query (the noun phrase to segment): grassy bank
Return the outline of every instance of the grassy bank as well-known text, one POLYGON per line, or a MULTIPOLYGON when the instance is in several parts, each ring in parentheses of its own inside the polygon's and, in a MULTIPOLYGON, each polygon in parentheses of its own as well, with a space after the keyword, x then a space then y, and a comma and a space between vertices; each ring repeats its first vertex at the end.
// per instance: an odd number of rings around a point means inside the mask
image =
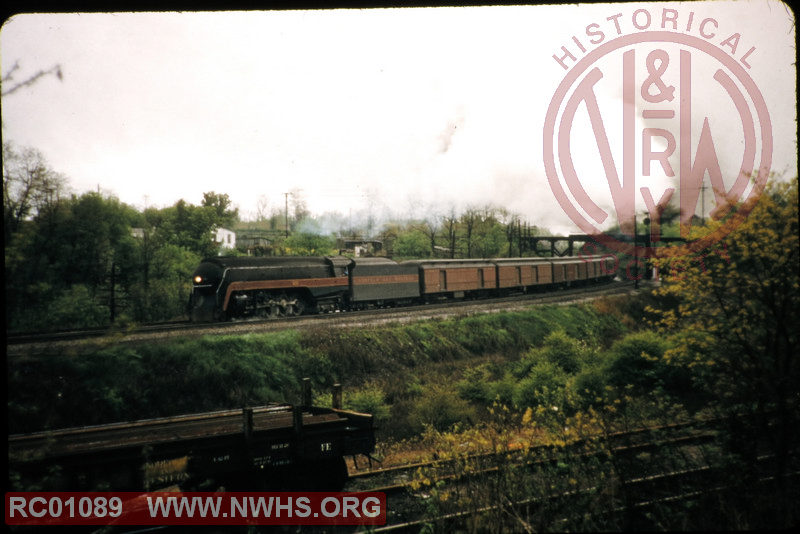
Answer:
MULTIPOLYGON (((335 382, 345 385, 345 406, 374 413, 380 418, 384 434, 407 437, 429 424, 439 427, 480 417, 480 410, 497 395, 514 400, 515 391, 528 377, 546 344, 565 341, 583 354, 580 367, 598 364, 594 359, 627 331, 624 307, 629 305, 604 299, 592 305, 535 307, 527 311, 348 330, 320 330, 304 333, 292 331, 254 335, 206 337, 155 344, 90 346, 79 353, 54 354, 45 359, 21 359, 7 362, 9 431, 15 433, 241 407, 278 401, 297 402, 302 378, 309 377, 316 392, 326 392, 335 382)), ((318 403, 327 402, 327 395, 318 394, 318 403)), ((564 371, 578 373, 575 366, 564 371)))

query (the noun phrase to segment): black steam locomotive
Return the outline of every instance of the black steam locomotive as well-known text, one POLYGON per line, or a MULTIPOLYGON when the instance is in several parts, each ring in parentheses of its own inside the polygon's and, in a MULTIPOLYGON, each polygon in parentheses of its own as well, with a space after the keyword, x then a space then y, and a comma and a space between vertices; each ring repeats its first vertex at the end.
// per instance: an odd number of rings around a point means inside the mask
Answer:
POLYGON ((474 298, 489 298, 519 292, 541 291, 576 284, 611 280, 614 276, 616 257, 594 258, 586 262, 580 258, 521 258, 474 260, 414 260, 399 263, 386 258, 352 258, 334 256, 326 257, 221 257, 204 259, 193 273, 193 287, 189 305, 191 319, 197 323, 251 317, 269 318, 326 312, 363 309, 368 307, 412 305, 447 299, 474 298))

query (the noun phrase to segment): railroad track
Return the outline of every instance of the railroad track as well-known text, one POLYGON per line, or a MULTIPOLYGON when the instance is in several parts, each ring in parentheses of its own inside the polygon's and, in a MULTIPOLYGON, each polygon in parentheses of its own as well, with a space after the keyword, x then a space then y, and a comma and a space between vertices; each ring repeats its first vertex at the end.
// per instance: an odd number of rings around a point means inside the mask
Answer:
POLYGON ((152 324, 128 328, 101 329, 13 334, 7 335, 7 353, 9 357, 45 354, 61 347, 78 345, 88 342, 143 342, 173 337, 244 334, 292 329, 298 330, 331 327, 335 328, 371 325, 394 322, 405 322, 494 312, 519 310, 532 305, 567 304, 604 296, 626 293, 634 290, 634 282, 627 281, 580 287, 544 293, 527 294, 494 299, 458 301, 451 301, 408 307, 380 308, 358 311, 339 312, 308 316, 288 317, 269 320, 246 320, 221 323, 197 324, 189 322, 152 324))
MULTIPOLYGON (((603 437, 607 444, 604 454, 610 451, 616 454, 635 455, 651 452, 666 446, 694 446, 707 443, 715 439, 720 426, 725 424, 726 420, 722 418, 708 418, 686 422, 668 424, 611 433, 603 437)), ((487 452, 470 454, 460 458, 443 460, 439 459, 356 472, 350 475, 347 491, 384 491, 393 493, 400 489, 407 490, 410 481, 418 470, 446 469, 450 466, 460 462, 484 462, 504 458, 512 460, 525 450, 521 444, 502 452, 487 452)), ((575 450, 587 445, 588 439, 572 441, 570 445, 575 450)), ((548 450, 549 446, 539 445, 528 450, 535 452, 548 450)), ((775 420, 770 425, 777 424, 775 420)))
MULTIPOLYGON (((413 490, 409 483, 397 482, 389 485, 364 487, 360 479, 367 480, 367 475, 353 477, 353 491, 381 491, 387 493, 387 524, 370 532, 475 531, 475 519, 490 517, 495 531, 501 530, 496 522, 511 521, 507 526, 509 531, 524 531, 543 509, 554 515, 546 529, 573 530, 584 520, 588 522, 605 521, 611 526, 621 521, 635 529, 653 527, 649 522, 653 511, 691 501, 697 502, 720 494, 739 491, 726 484, 724 470, 707 465, 700 454, 695 462, 682 468, 665 469, 652 467, 649 453, 666 450, 690 455, 716 440, 716 424, 722 420, 705 420, 699 424, 689 423, 608 435, 609 446, 606 451, 570 455, 570 462, 581 462, 586 466, 592 465, 592 457, 613 454, 619 480, 606 487, 585 487, 514 500, 483 506, 472 504, 472 509, 452 510, 448 513, 432 514, 428 503, 433 492, 458 493, 457 488, 462 487, 464 496, 484 487, 491 478, 502 474, 497 466, 438 477, 425 486, 413 490), (602 517, 576 517, 574 511, 604 495, 608 502, 594 508, 602 517), (662 437, 657 440, 653 440, 653 431, 662 437), (674 433, 665 439, 664 431, 674 433), (515 519, 523 522, 514 526, 515 519), (609 498, 609 490, 615 495, 609 498)), ((545 463, 554 468, 561 459, 549 454, 546 447, 540 447, 541 454, 533 454, 534 461, 516 458, 514 450, 506 452, 505 469, 527 469, 531 476, 545 463)), ((428 473, 449 471, 447 462, 437 461, 408 466, 392 470, 395 482, 402 477, 409 478, 419 469, 427 469, 428 473)), ((763 453, 757 460, 753 483, 766 485, 774 481, 772 477, 774 457, 763 453)), ((472 455, 475 466, 500 454, 472 455)), ((800 472, 789 472, 788 476, 794 485, 800 481, 800 472)), ((385 477, 390 470, 378 470, 376 475, 385 477)))
MULTIPOLYGON (((379 527, 370 527, 369 532, 418 532, 425 530, 456 532, 474 529, 475 522, 487 517, 500 521, 510 521, 508 531, 522 530, 543 509, 554 510, 549 527, 556 530, 570 530, 582 521, 613 525, 623 521, 633 521, 634 528, 648 526, 635 521, 648 521, 651 511, 677 505, 685 507, 688 502, 698 502, 718 494, 729 494, 737 489, 726 485, 722 471, 708 466, 701 460, 679 469, 653 470, 649 459, 641 459, 642 453, 659 450, 695 449, 712 441, 723 419, 708 419, 695 421, 607 434, 608 451, 626 464, 622 478, 615 485, 615 495, 602 507, 595 507, 592 518, 588 511, 585 518, 577 517, 575 510, 583 510, 582 505, 607 491, 607 487, 586 486, 565 491, 557 490, 546 494, 434 515, 426 504, 430 498, 426 488, 412 490, 409 483, 417 469, 447 470, 447 464, 465 460, 423 462, 353 474, 343 491, 373 491, 387 493, 387 524, 379 527), (515 528, 512 521, 522 521, 515 528)), ((501 453, 473 454, 465 458, 488 465, 505 454, 504 464, 516 468, 526 468, 533 474, 542 463, 554 467, 559 459, 549 454, 549 447, 541 446, 528 450, 541 452, 527 455, 514 449, 501 453)), ((471 471, 467 474, 450 475, 439 478, 432 484, 440 491, 467 484, 479 487, 499 472, 496 466, 471 471)), ((764 454, 758 458, 758 468, 753 483, 767 485, 770 481, 772 456, 764 454)), ((570 456, 570 462, 582 462, 591 466, 591 457, 607 453, 590 452, 570 456)), ((296 528, 297 532, 330 532, 330 528, 308 526, 296 528)), ((131 526, 111 531, 128 533, 150 531, 131 526)), ((337 532, 362 532, 360 527, 336 527, 337 532)), ((798 484, 800 472, 789 472, 791 484, 798 484)), ((159 531, 173 532, 175 527, 156 527, 159 531)), ((581 451, 582 442, 578 441, 570 445, 581 451)), ((213 533, 229 531, 212 529, 213 533)))
POLYGON ((136 332, 164 332, 177 331, 189 328, 194 325, 188 321, 177 321, 173 322, 149 324, 126 328, 117 327, 113 328, 68 330, 48 332, 36 332, 10 333, 7 337, 7 345, 22 345, 49 342, 55 342, 79 340, 129 334, 136 332))
MULTIPOLYGON (((515 461, 521 465, 523 461, 517 458, 524 450, 521 445, 502 452, 488 452, 471 454, 458 459, 436 460, 357 472, 350 475, 346 491, 359 491, 395 493, 408 490, 409 483, 416 471, 423 470, 447 470, 458 463, 462 462, 484 463, 499 460, 503 457, 507 460, 515 461)), ((682 446, 697 445, 711 441, 715 436, 714 425, 723 421, 714 418, 697 422, 689 422, 637 429, 629 431, 612 433, 605 437, 608 443, 608 448, 616 454, 634 455, 648 452, 664 446, 682 446), (663 435, 673 434, 664 440, 653 441, 653 436, 657 434, 663 435)), ((587 444, 585 440, 577 440, 570 445, 575 449, 587 444)), ((548 446, 542 445, 529 449, 529 451, 548 451, 548 446)), ((495 467, 476 471, 478 475, 493 472, 495 467)))
MULTIPOLYGON (((674 517, 680 518, 688 503, 695 502, 736 491, 734 487, 718 484, 708 484, 708 479, 719 473, 715 469, 705 466, 633 479, 626 482, 628 491, 634 497, 626 503, 611 507, 602 514, 608 518, 625 514, 629 517, 646 519, 652 510, 665 507, 680 506, 674 517)), ((389 519, 386 525, 368 528, 360 527, 336 526, 334 532, 357 534, 361 532, 380 533, 459 532, 475 531, 474 522, 478 517, 490 514, 494 516, 518 517, 517 524, 509 524, 508 532, 528 532, 530 526, 519 523, 531 511, 559 501, 559 505, 569 508, 571 502, 577 502, 597 492, 598 488, 592 487, 542 498, 523 499, 516 502, 484 507, 417 519, 396 521, 389 519)), ((129 534, 143 534, 153 532, 171 532, 184 531, 181 527, 162 526, 158 527, 130 527, 111 530, 112 533, 129 534)), ((331 533, 331 527, 302 526, 296 527, 291 531, 313 534, 331 533)), ((569 520, 565 517, 553 521, 548 530, 565 531, 570 530, 569 520)), ((762 475, 754 482, 757 487, 766 487, 774 481, 770 475, 762 475)), ((229 532, 245 532, 245 527, 203 531, 209 534, 221 534, 229 532)), ((800 472, 791 472, 787 478, 793 484, 800 482, 800 472)), ((92 534, 108 534, 109 529, 91 530, 92 534)), ((389 496, 387 509, 392 517, 392 500, 389 496)), ((770 457, 760 457, 760 462, 768 462, 770 457)), ((495 524, 493 531, 500 531, 499 525, 495 524)), ((586 521, 593 520, 587 513, 586 521)), ((642 528, 653 527, 646 524, 642 528)))
MULTIPOLYGON (((709 483, 709 479, 714 479, 720 474, 720 470, 705 466, 633 479, 625 481, 626 493, 630 497, 625 504, 612 507, 603 513, 607 521, 612 514, 618 517, 625 516, 625 521, 634 522, 633 529, 654 527, 648 523, 650 510, 657 507, 673 506, 690 501, 696 501, 728 492, 735 492, 737 488, 727 485, 709 483), (644 522, 637 525, 637 521, 644 522)), ((523 521, 533 509, 551 506, 556 502, 559 508, 571 508, 571 502, 577 503, 598 493, 603 488, 591 487, 572 492, 565 492, 544 498, 526 499, 502 504, 407 521, 391 523, 387 521, 386 525, 370 529, 373 533, 417 533, 424 530, 437 532, 436 525, 446 525, 445 531, 451 532, 470 531, 468 522, 479 516, 490 514, 497 516, 505 515, 509 518, 516 517, 523 521)), ((548 526, 555 531, 570 530, 569 518, 561 517, 548 526)), ((769 475, 761 475, 754 483, 760 487, 773 482, 774 478, 769 475)), ((512 525, 508 526, 510 531, 527 531, 531 525, 512 525)), ((800 472, 788 473, 788 479, 797 484, 800 479, 800 472)), ((760 463, 768 463, 772 457, 764 456, 758 459, 760 463)), ((587 516, 582 519, 594 522, 601 518, 592 518, 587 516)))

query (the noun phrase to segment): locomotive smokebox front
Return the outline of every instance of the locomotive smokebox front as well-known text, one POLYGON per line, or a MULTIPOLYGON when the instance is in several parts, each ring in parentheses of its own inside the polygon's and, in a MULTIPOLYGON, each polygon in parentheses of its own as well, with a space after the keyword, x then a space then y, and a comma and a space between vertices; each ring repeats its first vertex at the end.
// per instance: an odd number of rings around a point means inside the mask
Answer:
POLYGON ((204 260, 193 273, 192 278, 193 285, 189 301, 190 314, 190 319, 195 322, 210 322, 220 319, 215 315, 217 307, 217 291, 223 278, 224 268, 219 262, 215 261, 204 260))

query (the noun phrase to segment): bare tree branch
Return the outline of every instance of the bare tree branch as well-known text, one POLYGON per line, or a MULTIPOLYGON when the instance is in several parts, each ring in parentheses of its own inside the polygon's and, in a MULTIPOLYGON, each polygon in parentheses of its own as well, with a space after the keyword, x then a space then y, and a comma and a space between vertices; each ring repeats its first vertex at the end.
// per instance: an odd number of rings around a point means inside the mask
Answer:
MULTIPOLYGON (((56 63, 56 65, 47 70, 41 70, 36 73, 25 80, 15 84, 9 89, 2 91, 2 96, 8 96, 20 89, 34 84, 41 78, 52 73, 61 81, 63 81, 63 74, 60 65, 56 63)), ((9 82, 13 82, 13 73, 19 69, 19 62, 16 62, 11 68, 2 78, 2 85, 5 86, 9 82)))

